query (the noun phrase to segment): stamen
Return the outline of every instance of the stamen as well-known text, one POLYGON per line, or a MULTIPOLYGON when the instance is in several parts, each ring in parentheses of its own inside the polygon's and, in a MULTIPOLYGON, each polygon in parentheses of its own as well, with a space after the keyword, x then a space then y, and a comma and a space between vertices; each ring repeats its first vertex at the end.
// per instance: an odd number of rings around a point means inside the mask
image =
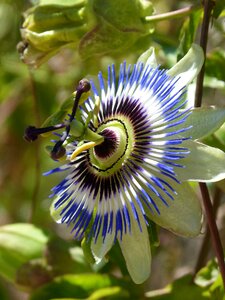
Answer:
POLYGON ((50 155, 53 160, 58 160, 62 158, 64 155, 65 157, 66 151, 66 149, 62 146, 58 147, 57 146, 57 151, 51 151, 50 155))
POLYGON ((37 128, 34 126, 29 126, 25 129, 24 138, 26 141, 31 142, 35 141, 38 137, 41 134, 54 131, 63 128, 67 126, 63 123, 61 124, 59 124, 52 126, 45 127, 41 128, 37 128))
POLYGON ((76 89, 76 95, 75 95, 73 107, 72 112, 70 116, 69 122, 66 127, 66 131, 63 134, 60 140, 55 145, 52 151, 52 155, 53 157, 57 154, 55 153, 60 153, 60 149, 68 136, 70 131, 70 125, 73 120, 75 116, 80 99, 83 93, 85 93, 89 91, 91 87, 90 83, 89 82, 87 79, 82 79, 79 83, 77 88, 76 89))
POLYGON ((71 123, 75 116, 78 105, 81 97, 83 93, 84 93, 88 92, 91 88, 90 82, 86 79, 82 79, 79 83, 76 89, 76 94, 74 98, 74 102, 72 112, 70 116, 70 123, 71 123))

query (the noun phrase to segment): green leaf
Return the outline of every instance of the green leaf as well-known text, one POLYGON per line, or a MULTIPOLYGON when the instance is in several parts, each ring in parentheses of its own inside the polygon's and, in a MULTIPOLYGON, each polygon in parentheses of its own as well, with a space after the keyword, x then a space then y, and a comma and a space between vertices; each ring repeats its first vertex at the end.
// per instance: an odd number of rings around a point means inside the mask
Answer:
POLYGON ((208 107, 205 107, 201 108, 194 108, 184 124, 179 125, 180 128, 187 127, 192 126, 192 128, 183 133, 182 136, 187 137, 191 137, 193 140, 202 138, 207 136, 214 132, 222 126, 225 121, 225 108, 208 107))
POLYGON ((0 281, 0 299, 3 300, 9 300, 10 299, 8 293, 6 286, 4 286, 0 281))
POLYGON ((130 299, 130 297, 129 292, 121 288, 121 287, 116 286, 114 287, 110 287, 104 288, 94 292, 91 296, 86 299, 89 300, 94 300, 109 299, 107 300, 114 299, 130 299))
POLYGON ((211 297, 210 296, 210 300, 225 300, 225 294, 223 280, 221 275, 219 275, 215 281, 209 289, 211 297))
POLYGON ((55 237, 50 239, 47 246, 47 255, 46 257, 48 265, 50 266, 55 275, 60 275, 74 273, 74 272, 81 273, 88 272, 91 270, 89 265, 85 260, 83 252, 81 248, 74 245, 74 241, 67 241, 63 240, 58 237, 55 237))
POLYGON ((209 293, 200 287, 195 285, 192 281, 192 275, 185 275, 185 276, 176 280, 165 288, 164 289, 147 292, 145 295, 147 299, 158 300, 204 300, 208 299, 209 300, 211 299, 209 293))
POLYGON ((150 245, 156 247, 158 247, 160 243, 158 235, 158 227, 155 223, 150 220, 148 220, 149 225, 147 227, 148 232, 150 240, 150 245))
POLYGON ((79 5, 81 2, 81 4, 85 2, 85 0, 67 0, 62 2, 62 0, 39 0, 39 4, 42 5, 62 5, 63 2, 63 5, 68 6, 75 5, 79 5))
POLYGON ((206 75, 210 77, 215 78, 224 82, 225 80, 225 76, 224 72, 225 66, 225 51, 221 49, 210 52, 207 56, 207 58, 205 68, 206 75))
POLYGON ((221 142, 221 141, 215 134, 215 133, 213 134, 208 136, 202 140, 203 143, 209 146, 220 149, 221 150, 224 152, 225 152, 225 144, 221 142))
POLYGON ((31 295, 30 300, 47 300, 55 298, 59 299, 64 298, 87 298, 96 291, 114 286, 121 286, 121 280, 118 280, 108 275, 98 274, 93 274, 85 273, 87 274, 70 275, 66 275, 54 278, 54 280, 50 283, 45 285, 38 289, 31 295))
POLYGON ((48 238, 44 232, 40 229, 30 224, 24 224, 12 224, 0 227, 0 274, 9 280, 15 281, 16 277, 16 273, 19 268, 25 263, 32 259, 42 257, 48 238))
POLYGON ((224 10, 224 1, 215 1, 215 6, 213 10, 213 16, 214 18, 218 18, 220 15, 224 10))
POLYGON ((81 299, 73 298, 53 298, 55 299, 52 298, 48 300, 79 300, 81 299))
POLYGON ((203 268, 198 272, 195 279, 195 283, 200 286, 203 287, 205 287, 212 284, 215 281, 219 274, 218 265, 215 260, 212 260, 203 268))
POLYGON ((220 130, 217 130, 214 134, 215 136, 220 142, 222 144, 225 146, 225 124, 218 129, 220 130))
POLYGON ((195 283, 199 286, 205 288, 203 287, 208 287, 208 291, 210 294, 210 300, 218 300, 216 299, 224 300, 225 298, 225 297, 222 278, 219 271, 218 265, 215 260, 210 260, 207 265, 200 270, 197 274, 195 279, 195 283))
POLYGON ((199 9, 190 14, 189 18, 185 21, 181 29, 179 40, 180 38, 180 43, 178 51, 178 60, 180 60, 188 51, 195 39, 195 38, 197 31, 198 26, 201 20, 202 12, 203 11, 199 9))
POLYGON ((219 80, 217 78, 209 76, 206 75, 204 78, 204 87, 206 87, 211 88, 215 90, 216 89, 225 89, 225 81, 219 80))
MULTIPOLYGON (((118 299, 130 299, 128 291, 118 286, 113 286, 115 287, 109 287, 100 289, 92 293, 87 299, 88 300, 108 299, 107 300, 113 299, 115 300, 118 299)), ((53 298, 55 299, 50 299, 53 300, 79 300, 76 298, 53 298)))

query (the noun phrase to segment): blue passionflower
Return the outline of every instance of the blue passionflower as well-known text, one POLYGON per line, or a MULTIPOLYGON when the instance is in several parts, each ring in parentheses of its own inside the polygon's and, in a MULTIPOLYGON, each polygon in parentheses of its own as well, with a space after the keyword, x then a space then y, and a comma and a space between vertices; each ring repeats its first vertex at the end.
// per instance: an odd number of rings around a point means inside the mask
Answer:
MULTIPOLYGON (((190 109, 185 109, 185 96, 187 84, 196 76, 203 63, 203 56, 200 48, 194 45, 185 58, 170 70, 163 70, 156 66, 154 55, 144 54, 137 63, 133 66, 122 63, 117 77, 114 65, 108 67, 108 80, 104 81, 102 73, 98 74, 98 84, 91 83, 92 94, 80 107, 81 119, 80 124, 87 124, 87 130, 98 136, 99 140, 76 139, 72 134, 67 141, 66 152, 68 163, 45 174, 66 170, 67 174, 59 184, 52 189, 54 198, 51 210, 53 217, 57 222, 66 224, 75 238, 79 240, 86 235, 91 241, 91 249, 96 260, 100 261, 111 248, 116 240, 119 243, 127 265, 128 270, 134 282, 140 283, 147 279, 150 273, 151 258, 150 245, 147 229, 149 219, 162 226, 178 234, 192 237, 198 235, 201 228, 202 214, 199 202, 186 180, 199 180, 197 168, 203 169, 205 162, 199 157, 205 150, 205 146, 190 139, 193 130, 187 121, 191 112, 190 109)), ((210 181, 215 175, 210 173, 211 169, 203 175, 203 181, 210 181)))

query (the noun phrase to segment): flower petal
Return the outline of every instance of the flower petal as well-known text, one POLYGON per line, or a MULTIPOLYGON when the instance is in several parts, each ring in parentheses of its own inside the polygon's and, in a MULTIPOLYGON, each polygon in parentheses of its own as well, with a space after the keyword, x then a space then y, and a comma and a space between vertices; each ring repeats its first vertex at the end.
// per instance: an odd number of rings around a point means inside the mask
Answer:
POLYGON ((179 168, 176 173, 178 177, 181 181, 186 180, 192 181, 211 182, 215 182, 221 180, 225 178, 225 153, 217 148, 211 147, 198 142, 189 140, 182 144, 190 150, 190 154, 186 157, 181 160, 185 168, 179 168))
POLYGON ((141 62, 142 63, 148 65, 153 68, 157 68, 158 65, 155 54, 155 50, 154 47, 151 47, 141 55, 138 59, 137 63, 141 62))
POLYGON ((148 215, 150 219, 159 225, 179 235, 188 237, 192 237, 196 236, 200 233, 202 222, 202 213, 200 204, 198 199, 191 187, 190 188, 189 184, 184 182, 185 183, 175 185, 173 182, 173 186, 178 194, 174 196, 174 200, 168 202, 168 206, 165 206, 162 201, 157 201, 157 205, 160 212, 160 214, 156 214, 150 213, 148 215))
MULTIPOLYGON (((225 108, 207 107, 203 107, 205 108, 195 108, 193 109, 191 114, 190 114, 185 122, 185 127, 193 126, 190 129, 183 133, 182 134, 183 137, 190 137, 194 140, 195 139, 199 139, 209 135, 214 132, 222 126, 225 121, 225 108)), ((183 124, 177 126, 177 129, 182 128, 183 124)))
POLYGON ((103 237, 99 235, 96 242, 95 241, 93 238, 91 244, 91 249, 95 259, 98 264, 101 260, 102 260, 113 245, 115 239, 114 234, 110 233, 108 233, 103 239, 103 237))
POLYGON ((128 271, 132 279, 136 284, 140 284, 144 282, 148 278, 150 274, 151 264, 151 255, 149 239, 145 221, 140 209, 136 207, 140 221, 141 226, 143 230, 141 232, 137 221, 132 218, 131 221, 131 233, 124 234, 122 240, 118 239, 123 255, 125 259, 128 271))
POLYGON ((174 66, 169 70, 168 69, 167 74, 174 77, 177 76, 181 79, 177 82, 181 84, 181 87, 183 87, 190 83, 197 75, 201 69, 204 61, 204 55, 203 51, 201 47, 195 44, 192 45, 192 46, 185 56, 174 66))

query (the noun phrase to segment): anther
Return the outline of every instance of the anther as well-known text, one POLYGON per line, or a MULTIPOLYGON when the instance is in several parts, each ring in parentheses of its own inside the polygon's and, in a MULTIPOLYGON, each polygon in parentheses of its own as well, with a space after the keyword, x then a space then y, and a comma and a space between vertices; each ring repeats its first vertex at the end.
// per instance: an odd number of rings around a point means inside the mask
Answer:
POLYGON ((56 144, 51 152, 51 154, 50 155, 53 160, 57 160, 63 157, 63 155, 64 157, 66 153, 66 149, 60 144, 57 145, 57 142, 56 144))
POLYGON ((50 132, 66 127, 66 125, 62 123, 63 124, 59 124, 52 126, 40 128, 36 128, 35 126, 28 126, 25 130, 24 135, 24 139, 29 142, 31 142, 35 141, 38 137, 40 135, 44 133, 50 132))
POLYGON ((91 88, 90 82, 86 79, 85 78, 81 80, 80 80, 79 84, 77 88, 77 91, 79 91, 83 93, 86 92, 88 92, 91 88))
POLYGON ((86 79, 82 79, 79 83, 76 89, 76 94, 75 94, 73 106, 72 111, 70 116, 69 121, 66 126, 66 130, 60 140, 60 143, 58 144, 62 145, 68 136, 70 131, 70 124, 73 120, 74 118, 78 107, 79 101, 83 93, 88 92, 91 88, 90 82, 86 79))

